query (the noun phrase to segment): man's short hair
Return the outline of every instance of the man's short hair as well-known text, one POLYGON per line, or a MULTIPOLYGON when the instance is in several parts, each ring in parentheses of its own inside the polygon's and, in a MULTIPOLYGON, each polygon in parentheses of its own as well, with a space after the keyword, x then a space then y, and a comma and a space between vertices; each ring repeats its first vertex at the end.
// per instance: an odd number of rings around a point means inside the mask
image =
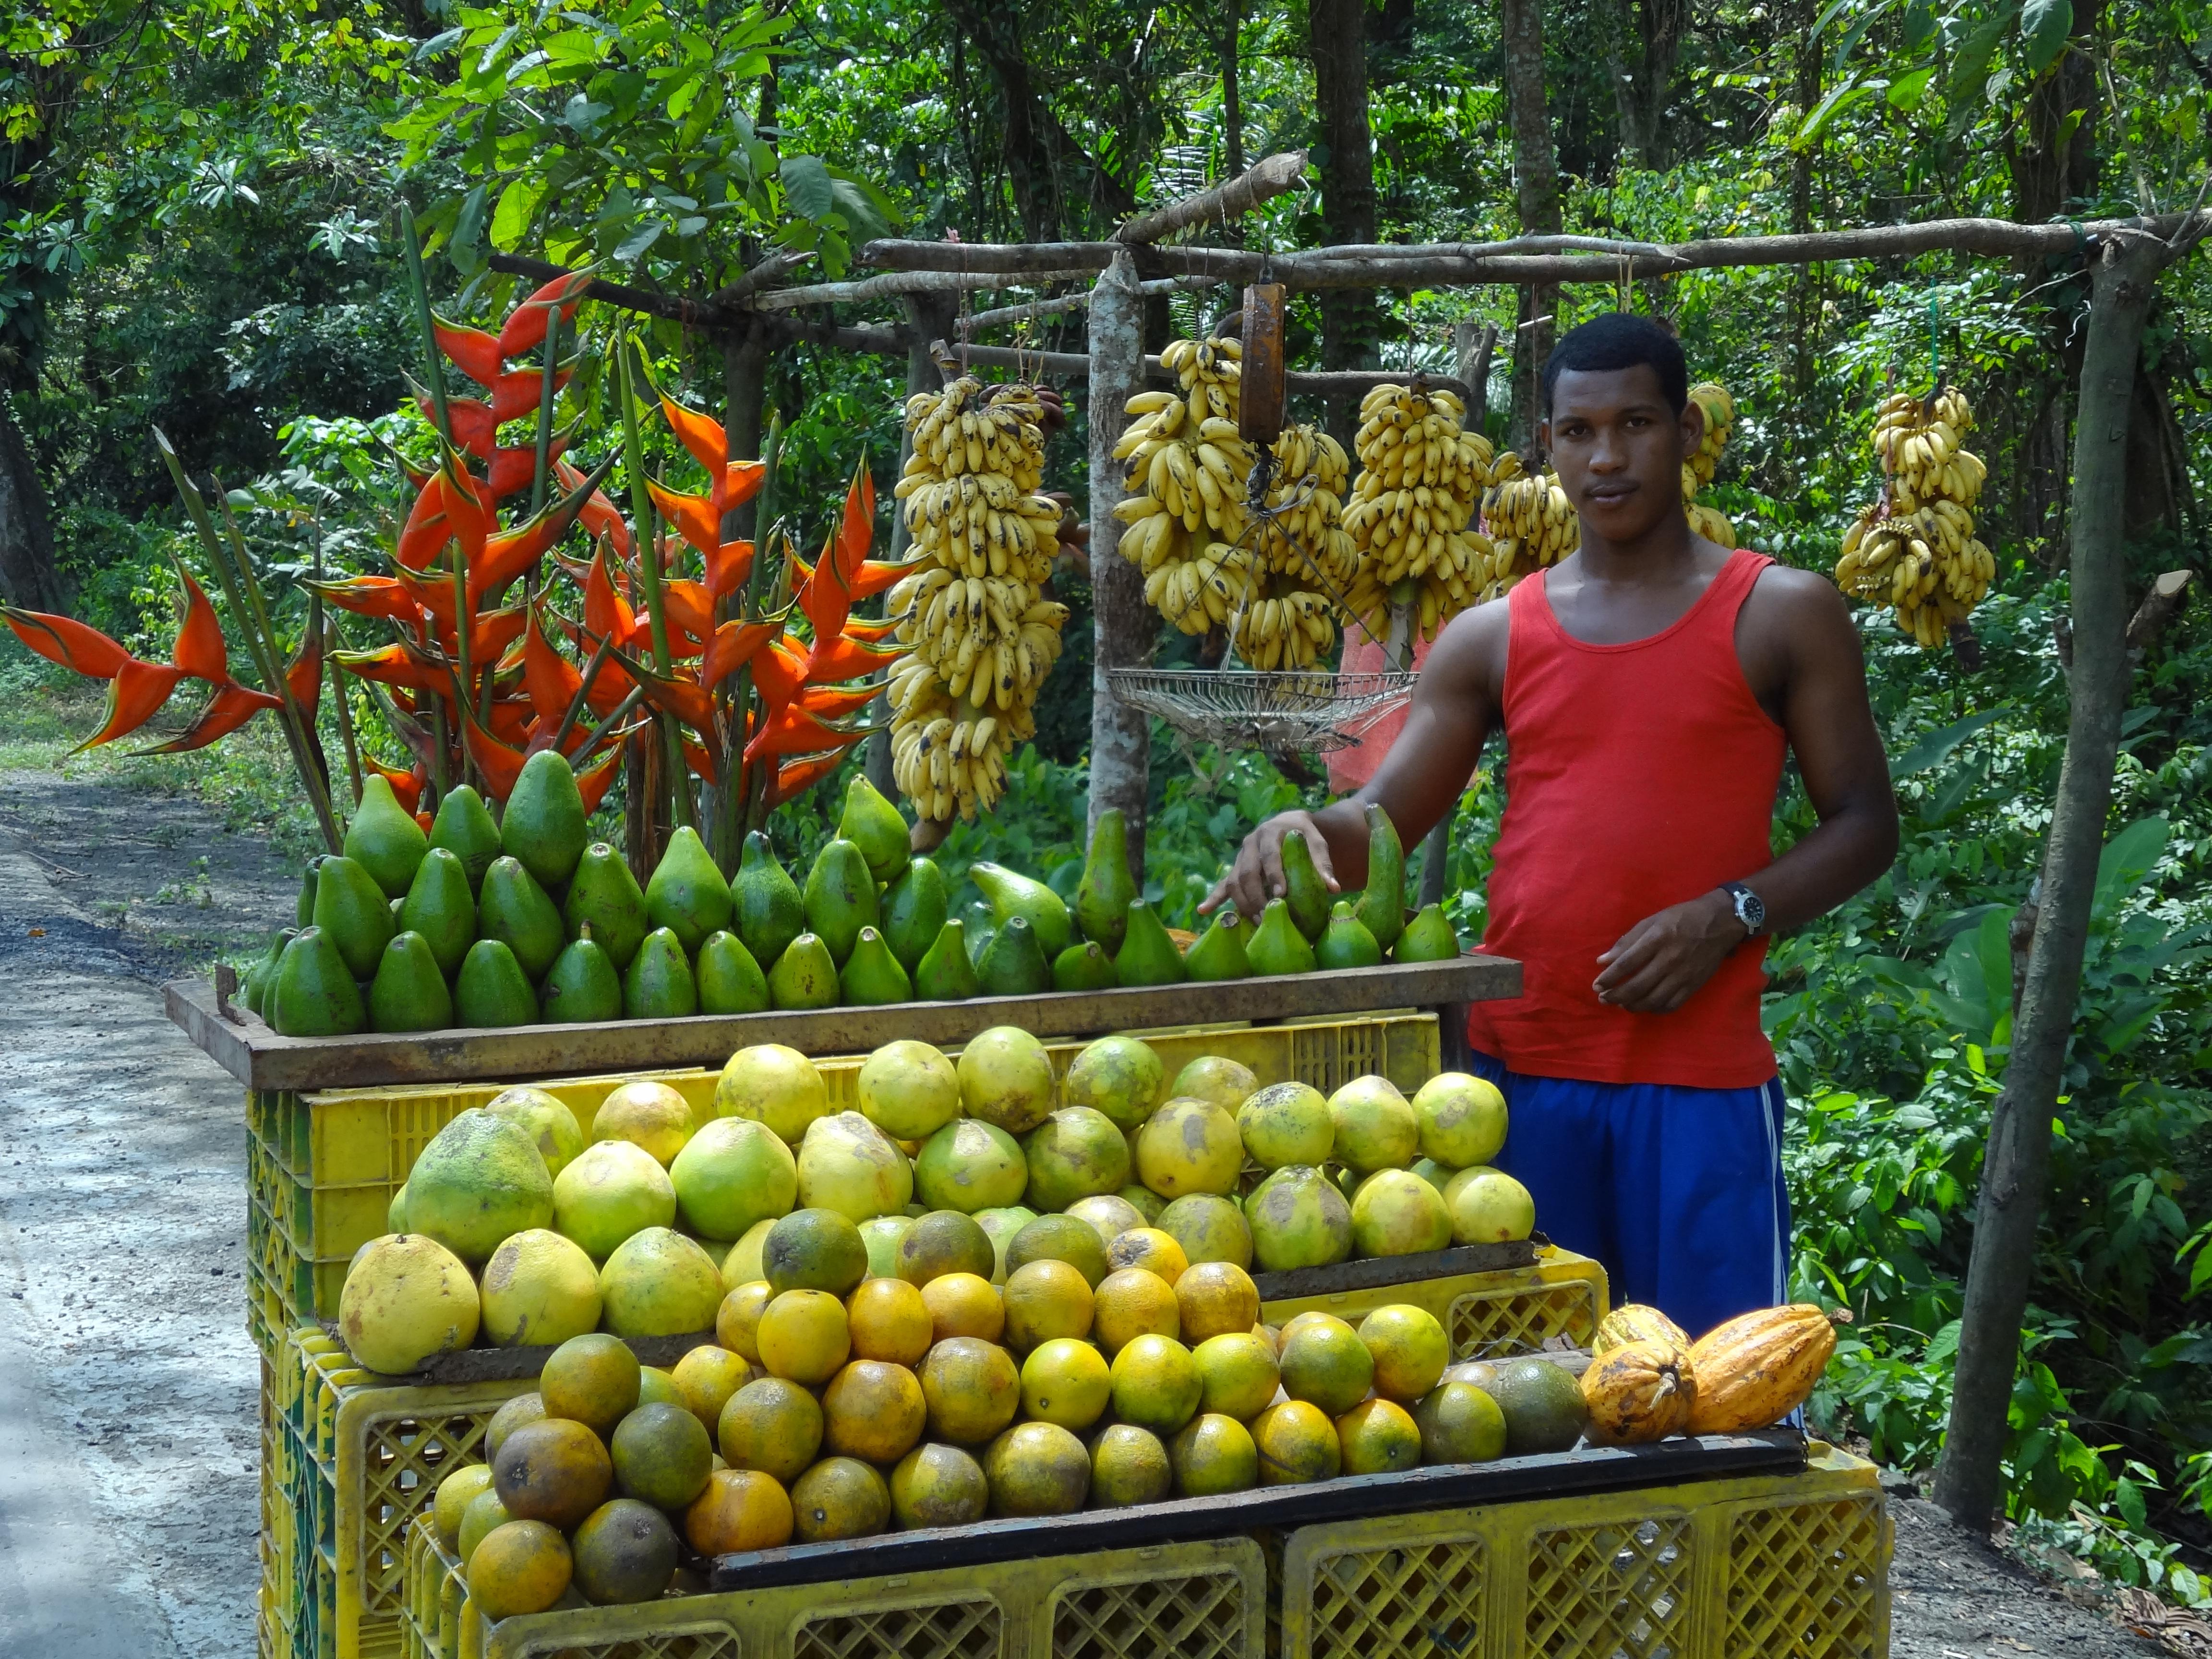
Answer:
POLYGON ((1541 384, 1543 412, 1549 416, 1558 377, 1564 372, 1613 372, 1649 364, 1657 376, 1664 397, 1675 414, 1681 414, 1689 400, 1686 362, 1680 343, 1672 334, 1649 317, 1628 313, 1607 313, 1573 328, 1559 339, 1545 362, 1541 384))

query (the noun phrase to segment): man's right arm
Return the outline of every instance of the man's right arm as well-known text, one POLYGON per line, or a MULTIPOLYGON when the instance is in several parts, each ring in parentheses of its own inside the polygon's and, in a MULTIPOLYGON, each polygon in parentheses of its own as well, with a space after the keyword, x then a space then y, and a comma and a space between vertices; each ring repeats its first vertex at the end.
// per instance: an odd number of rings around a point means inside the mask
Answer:
POLYGON ((1267 900, 1282 893, 1281 842, 1292 830, 1304 832, 1317 872, 1334 892, 1365 883, 1368 836, 1364 811, 1368 802, 1380 803, 1409 848, 1455 805, 1474 769, 1502 696, 1509 611, 1502 599, 1465 613, 1446 626, 1424 665, 1404 726, 1371 781, 1357 793, 1315 813, 1296 809, 1271 817, 1247 836, 1231 871, 1200 908, 1208 913, 1225 901, 1233 902, 1240 915, 1256 920, 1267 900))

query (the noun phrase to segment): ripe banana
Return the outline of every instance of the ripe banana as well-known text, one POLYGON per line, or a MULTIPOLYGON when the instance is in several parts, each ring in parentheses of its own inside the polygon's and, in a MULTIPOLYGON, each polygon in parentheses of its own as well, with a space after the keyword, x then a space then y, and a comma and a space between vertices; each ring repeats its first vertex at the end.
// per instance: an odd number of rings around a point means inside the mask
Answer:
POLYGON ((1888 606, 1899 627, 1924 649, 1938 649, 1948 641, 1950 626, 1965 621, 1987 592, 1996 572, 1993 551, 1976 536, 1973 511, 1987 471, 1979 459, 1963 447, 1963 437, 1974 422, 1964 393, 1948 386, 1924 401, 1908 393, 1891 394, 1876 409, 1871 442, 1886 475, 1881 496, 1861 512, 1841 539, 1833 576, 1842 592, 1888 606))

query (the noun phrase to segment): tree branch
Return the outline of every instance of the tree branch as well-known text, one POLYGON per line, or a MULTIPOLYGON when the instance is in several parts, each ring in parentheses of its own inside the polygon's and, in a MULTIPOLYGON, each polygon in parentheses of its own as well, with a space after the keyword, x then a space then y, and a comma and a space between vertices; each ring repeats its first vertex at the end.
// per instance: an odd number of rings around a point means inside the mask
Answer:
POLYGON ((1123 222, 1111 240, 1126 244, 1155 243, 1188 227, 1232 217, 1256 209, 1261 203, 1296 186, 1303 179, 1307 164, 1305 149, 1271 155, 1240 174, 1211 188, 1123 222))

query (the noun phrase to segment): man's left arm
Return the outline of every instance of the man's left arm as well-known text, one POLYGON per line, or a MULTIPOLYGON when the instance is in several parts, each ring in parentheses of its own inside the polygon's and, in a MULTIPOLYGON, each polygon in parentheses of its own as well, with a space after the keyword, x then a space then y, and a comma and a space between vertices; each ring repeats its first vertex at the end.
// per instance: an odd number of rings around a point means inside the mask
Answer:
MULTIPOLYGON (((1765 907, 1765 933, 1788 932, 1824 914, 1876 878, 1895 857, 1899 831, 1887 764, 1868 701, 1862 645, 1843 598, 1825 578, 1776 567, 1765 574, 1744 616, 1743 654, 1754 689, 1774 688, 1783 725, 1820 823, 1765 869, 1741 876, 1765 907)), ((1595 984, 1601 1000, 1634 1012, 1668 1012, 1680 1007, 1747 938, 1729 893, 1717 890, 1645 918, 1603 955, 1595 984)))

